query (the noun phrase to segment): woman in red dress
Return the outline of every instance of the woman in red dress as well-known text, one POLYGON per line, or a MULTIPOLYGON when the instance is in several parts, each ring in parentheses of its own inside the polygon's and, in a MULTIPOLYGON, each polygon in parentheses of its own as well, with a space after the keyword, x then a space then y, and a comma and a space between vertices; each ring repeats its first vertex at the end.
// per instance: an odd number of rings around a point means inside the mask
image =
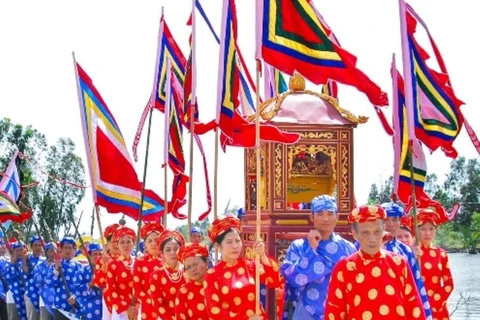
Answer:
POLYGON ((145 244, 146 254, 143 256, 135 260, 133 272, 133 291, 139 315, 138 319, 151 319, 156 320, 159 316, 157 313, 152 300, 149 295, 148 291, 150 288, 150 277, 153 272, 161 268, 162 264, 160 257, 160 250, 157 241, 160 234, 164 231, 164 227, 157 223, 147 223, 140 229, 140 235, 145 244))
POLYGON ((441 224, 447 222, 452 219, 442 211, 440 213, 432 209, 419 209, 417 217, 418 223, 418 239, 420 243, 421 254, 420 259, 421 272, 431 307, 434 320, 446 320, 450 319, 447 307, 447 301, 454 288, 454 284, 449 264, 447 253, 442 249, 433 245, 435 238, 437 227, 441 224))
MULTIPOLYGON (((227 216, 213 221, 208 233, 210 240, 220 252, 222 259, 215 267, 207 271, 204 282, 206 309, 211 319, 257 320, 268 320, 265 310, 261 310, 260 315, 255 315, 257 298, 255 294, 256 290, 255 280, 256 266, 254 260, 240 258, 243 244, 240 235, 241 229, 240 220, 232 216, 227 216)), ((265 254, 265 245, 262 241, 255 244, 255 252, 260 255, 260 272, 261 276, 260 281, 270 288, 275 288, 280 286, 279 268, 277 262, 265 254)))
POLYGON ((208 269, 209 261, 209 253, 208 248, 204 245, 196 243, 190 243, 180 248, 177 254, 179 262, 183 264, 185 273, 189 281, 182 285, 178 291, 175 303, 175 312, 177 320, 209 320, 208 314, 205 307, 205 301, 203 283, 205 275, 208 269))
POLYGON ((117 259, 111 260, 108 264, 107 268, 106 289, 110 292, 105 298, 109 312, 112 314, 112 320, 124 320, 131 319, 136 317, 135 307, 131 305, 132 300, 133 282, 133 277, 132 272, 134 260, 131 254, 136 238, 135 232, 127 227, 123 226, 115 230, 113 237, 113 242, 118 242, 118 246, 120 250, 120 254, 117 259))
POLYGON ((413 239, 414 233, 413 220, 411 216, 403 216, 400 220, 400 227, 396 235, 397 240, 398 240, 406 245, 410 248, 414 246, 414 237, 413 239))
POLYGON ((116 223, 108 226, 107 227, 104 232, 104 236, 106 241, 105 248, 102 255, 95 264, 93 283, 93 285, 103 290, 102 295, 102 320, 111 320, 111 312, 108 310, 106 301, 109 294, 108 290, 106 288, 106 283, 107 267, 109 262, 117 258, 119 254, 118 242, 113 242, 113 234, 115 230, 122 226, 116 223))
POLYGON ((163 265, 159 270, 152 272, 150 279, 150 283, 149 294, 153 301, 157 313, 162 320, 175 320, 175 300, 179 289, 185 282, 183 265, 178 261, 177 254, 178 249, 184 245, 185 241, 181 233, 174 231, 166 230, 162 232, 157 240, 162 255, 163 265))

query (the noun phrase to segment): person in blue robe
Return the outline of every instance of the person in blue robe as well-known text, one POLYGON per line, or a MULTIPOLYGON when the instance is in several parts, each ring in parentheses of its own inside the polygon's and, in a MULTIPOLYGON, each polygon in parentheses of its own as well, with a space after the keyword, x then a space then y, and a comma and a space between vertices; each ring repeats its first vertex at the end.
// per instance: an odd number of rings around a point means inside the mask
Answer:
POLYGON ((295 296, 297 300, 294 312, 293 319, 309 320, 313 319, 318 320, 323 318, 328 285, 333 268, 338 261, 354 253, 356 250, 353 244, 339 235, 334 233, 334 229, 338 220, 337 205, 334 197, 327 195, 321 195, 314 198, 310 203, 311 213, 310 218, 314 227, 305 238, 293 241, 287 251, 281 271, 286 281, 287 286, 295 290, 295 296))
POLYGON ((78 276, 80 273, 83 266, 77 261, 73 260, 75 254, 76 246, 75 240, 71 237, 64 237, 60 242, 61 257, 58 254, 55 258, 55 267, 52 272, 47 276, 46 281, 47 285, 55 288, 54 311, 56 315, 55 317, 59 317, 65 312, 76 315, 79 319, 82 315, 82 310, 75 295, 76 289, 76 285, 78 285, 78 276), (63 273, 63 277, 62 279, 61 273, 63 273), (69 291, 67 294, 67 286, 69 291))
POLYGON ((87 320, 102 319, 102 293, 100 289, 92 285, 93 275, 92 267, 95 268, 95 264, 101 256, 103 250, 100 244, 94 243, 88 245, 88 254, 92 263, 92 266, 88 265, 84 266, 78 276, 78 286, 75 287, 77 291, 76 295, 79 301, 87 320))
POLYGON ((27 313, 27 319, 32 320, 39 319, 39 289, 33 277, 33 272, 36 265, 41 261, 46 259, 42 256, 43 250, 43 239, 38 236, 33 236, 30 240, 31 253, 28 254, 27 259, 27 270, 21 270, 25 272, 26 286, 26 296, 25 301, 27 313))
POLYGON ((44 245, 46 259, 39 262, 35 267, 33 271, 33 279, 39 291, 39 308, 40 320, 53 320, 54 312, 53 310, 55 294, 55 288, 51 286, 47 285, 46 278, 52 274, 55 267, 55 257, 57 246, 55 242, 51 242, 44 245))
POLYGON ((23 241, 16 241, 11 244, 12 253, 10 261, 6 263, 6 267, 3 271, 3 274, 8 285, 8 288, 13 297, 15 304, 15 309, 9 308, 8 312, 11 318, 15 312, 18 313, 18 318, 22 320, 27 320, 27 316, 25 302, 26 279, 25 276, 24 268, 27 269, 27 251, 23 241))
POLYGON ((0 282, 1 280, 0 287, 0 319, 7 319, 7 311, 6 298, 6 294, 9 288, 8 289, 8 284, 4 276, 4 271, 7 265, 7 262, 10 261, 9 257, 5 254, 6 252, 6 245, 5 241, 1 240, 0 241, 0 282))
POLYGON ((420 269, 413 252, 407 245, 397 240, 395 236, 400 228, 400 218, 405 215, 404 209, 397 204, 392 202, 393 203, 384 203, 380 206, 386 211, 387 217, 385 224, 385 229, 393 235, 393 239, 385 243, 384 248, 389 251, 396 253, 404 257, 410 267, 416 283, 417 289, 421 297, 427 320, 432 320, 433 318, 431 308, 426 290, 421 276, 420 269))

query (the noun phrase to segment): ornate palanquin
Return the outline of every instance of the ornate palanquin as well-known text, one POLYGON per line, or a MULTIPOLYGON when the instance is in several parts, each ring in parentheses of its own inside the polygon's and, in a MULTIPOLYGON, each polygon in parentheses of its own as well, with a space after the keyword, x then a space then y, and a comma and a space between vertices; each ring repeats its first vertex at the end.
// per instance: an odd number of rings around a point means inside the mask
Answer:
MULTIPOLYGON (((281 262, 291 241, 304 236, 311 228, 309 205, 313 197, 320 194, 329 194, 336 197, 339 213, 339 219, 336 231, 346 237, 350 237, 350 227, 346 219, 354 204, 353 184, 354 170, 353 165, 354 149, 353 130, 358 124, 367 122, 367 117, 358 117, 340 107, 336 99, 313 91, 305 90, 305 83, 302 77, 297 75, 290 79, 290 90, 263 103, 260 107, 262 120, 276 125, 283 130, 300 133, 301 138, 294 146, 267 142, 262 144, 261 155, 262 159, 261 178, 261 235, 267 246, 269 254, 275 257, 281 262)), ((245 154, 245 214, 243 218, 243 238, 246 248, 250 247, 256 239, 256 160, 255 149, 246 149, 245 154)), ((273 295, 269 294, 269 308, 270 319, 274 319, 273 295)), ((247 256, 251 254, 250 249, 246 249, 247 256)))

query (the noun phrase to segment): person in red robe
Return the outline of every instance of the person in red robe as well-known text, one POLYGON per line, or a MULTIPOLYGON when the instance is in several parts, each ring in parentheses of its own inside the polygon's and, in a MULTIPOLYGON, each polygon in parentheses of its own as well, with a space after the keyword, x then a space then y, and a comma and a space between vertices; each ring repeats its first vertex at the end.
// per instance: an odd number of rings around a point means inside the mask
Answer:
POLYGON ((113 232, 113 242, 117 242, 120 250, 120 254, 117 258, 110 261, 107 266, 106 289, 109 293, 105 298, 108 309, 112 316, 111 320, 123 320, 127 318, 131 319, 137 316, 136 308, 132 304, 133 281, 132 268, 133 270, 134 259, 131 255, 136 238, 135 232, 126 226, 122 226, 113 232))
POLYGON ((416 287, 415 280, 405 259, 399 255, 382 249, 385 227, 386 211, 379 206, 362 206, 353 210, 348 218, 350 223, 353 223, 353 235, 358 242, 360 247, 359 251, 339 261, 334 267, 328 290, 325 312, 325 319, 335 320, 358 319, 392 319, 401 320, 426 319, 420 296, 416 287))
MULTIPOLYGON (((211 319, 259 320, 268 320, 265 311, 261 308, 260 314, 256 314, 256 302, 261 297, 255 297, 256 285, 255 281, 256 267, 255 260, 241 258, 243 244, 240 236, 241 232, 240 220, 232 216, 227 216, 214 220, 208 232, 210 240, 220 252, 222 260, 212 268, 208 270, 204 281, 206 309, 211 319)), ((260 281, 269 288, 277 288, 281 284, 278 264, 274 259, 266 255, 264 242, 260 241, 255 244, 255 253, 260 256, 260 281)))
POLYGON ((420 262, 422 278, 424 282, 432 309, 432 312, 434 320, 446 320, 450 319, 447 306, 447 302, 454 288, 454 284, 452 274, 449 265, 449 261, 447 253, 442 249, 433 245, 435 238, 437 227, 444 223, 449 221, 449 217, 430 208, 426 209, 419 208, 417 216, 418 226, 418 239, 420 243, 420 262))
POLYGON ((94 271, 93 284, 96 287, 103 290, 102 295, 102 318, 105 320, 111 320, 111 314, 107 307, 106 301, 106 297, 108 297, 109 293, 105 285, 106 281, 107 267, 109 262, 117 258, 119 253, 118 243, 113 243, 113 234, 115 230, 122 226, 116 223, 110 225, 106 227, 104 231, 104 235, 106 242, 101 258, 95 263, 94 271))
POLYGON ((411 248, 414 246, 414 237, 413 239, 414 232, 413 221, 411 216, 403 216, 400 220, 400 227, 397 233, 396 238, 403 243, 411 248))
POLYGON ((154 306, 153 301, 150 297, 148 291, 150 288, 150 277, 153 272, 160 269, 163 266, 160 258, 160 248, 157 241, 164 228, 161 224, 155 223, 145 223, 140 230, 140 236, 144 241, 146 254, 143 256, 135 260, 133 272, 133 291, 136 301, 136 305, 141 319, 157 319, 159 316, 154 306))
POLYGON ((177 296, 175 302, 175 309, 176 319, 189 320, 210 320, 205 305, 205 301, 203 284, 205 275, 207 271, 209 263, 209 253, 208 249, 205 245, 198 243, 190 243, 180 248, 177 254, 179 262, 183 264, 185 273, 189 281, 182 285, 177 292, 177 296))
POLYGON ((162 257, 162 267, 151 274, 150 279, 150 283, 149 294, 154 304, 157 313, 162 320, 175 320, 175 301, 178 291, 182 285, 186 282, 183 265, 179 261, 177 257, 177 251, 186 243, 181 233, 177 231, 165 230, 160 235, 157 241, 162 257))

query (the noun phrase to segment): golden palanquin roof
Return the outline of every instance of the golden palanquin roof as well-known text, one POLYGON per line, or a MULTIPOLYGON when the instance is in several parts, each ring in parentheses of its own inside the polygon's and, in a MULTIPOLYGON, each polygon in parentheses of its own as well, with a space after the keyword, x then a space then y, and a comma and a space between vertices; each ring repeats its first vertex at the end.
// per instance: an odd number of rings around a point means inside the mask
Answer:
MULTIPOLYGON (((366 123, 368 118, 364 116, 357 116, 340 106, 337 99, 324 94, 305 89, 305 79, 296 73, 290 80, 289 85, 289 91, 283 93, 264 102, 260 106, 260 116, 265 121, 284 123, 313 124, 341 125, 352 124, 354 125, 366 123)), ((251 115, 248 120, 253 122, 256 115, 251 115)))

